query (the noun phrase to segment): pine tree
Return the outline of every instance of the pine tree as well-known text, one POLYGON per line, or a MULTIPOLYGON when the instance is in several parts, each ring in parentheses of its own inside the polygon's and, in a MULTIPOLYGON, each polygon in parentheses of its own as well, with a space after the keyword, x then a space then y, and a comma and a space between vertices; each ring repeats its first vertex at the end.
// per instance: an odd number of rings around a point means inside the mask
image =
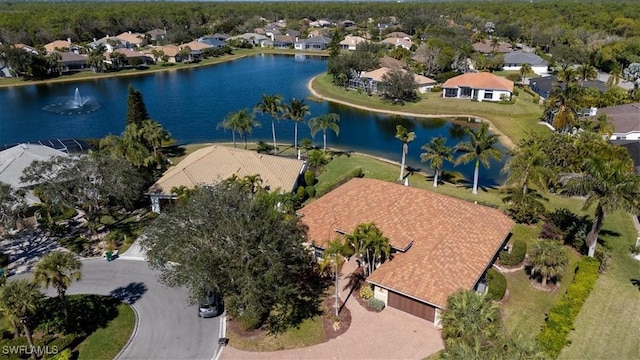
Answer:
POLYGON ((126 117, 127 125, 134 123, 141 127, 144 120, 149 119, 149 115, 147 111, 146 106, 144 102, 142 93, 134 88, 130 84, 128 88, 127 109, 127 115, 126 117))

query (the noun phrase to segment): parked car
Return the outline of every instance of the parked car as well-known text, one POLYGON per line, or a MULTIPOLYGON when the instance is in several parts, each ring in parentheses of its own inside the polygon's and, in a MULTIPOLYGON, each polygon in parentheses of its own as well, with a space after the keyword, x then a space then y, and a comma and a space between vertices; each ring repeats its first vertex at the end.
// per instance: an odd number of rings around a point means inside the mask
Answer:
POLYGON ((199 307, 198 316, 204 318, 209 318, 214 317, 219 315, 221 306, 220 298, 216 295, 214 291, 209 291, 208 295, 200 302, 199 307))

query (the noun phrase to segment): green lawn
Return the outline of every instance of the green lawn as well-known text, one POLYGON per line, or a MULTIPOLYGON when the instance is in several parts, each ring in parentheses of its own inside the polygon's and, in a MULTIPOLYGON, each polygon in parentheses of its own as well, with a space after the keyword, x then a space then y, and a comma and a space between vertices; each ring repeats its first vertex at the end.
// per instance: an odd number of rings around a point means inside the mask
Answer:
POLYGON ((114 319, 110 320, 106 327, 99 328, 84 340, 78 347, 78 359, 96 360, 101 359, 109 360, 113 359, 124 346, 130 338, 134 328, 136 319, 134 312, 129 305, 123 303, 117 306, 118 315, 114 319))
POLYGON ((480 117, 489 120, 496 128, 510 139, 515 142, 525 136, 527 132, 536 131, 547 131, 546 127, 538 124, 543 110, 541 106, 532 102, 532 97, 524 91, 520 91, 515 104, 503 104, 488 102, 474 102, 467 100, 441 98, 441 93, 434 93, 420 94, 421 99, 415 103, 406 103, 402 105, 395 105, 381 101, 377 96, 369 96, 365 94, 360 94, 356 91, 347 91, 332 84, 330 75, 323 74, 313 79, 312 88, 321 95, 330 98, 343 101, 374 110, 397 111, 421 115, 464 116, 480 117))
POLYGON ((277 335, 268 335, 264 333, 255 337, 247 338, 242 337, 231 331, 227 331, 227 335, 230 345, 237 349, 249 351, 256 351, 260 352, 281 350, 305 347, 325 342, 326 338, 321 317, 317 316, 311 319, 307 319, 302 322, 298 328, 291 328, 282 334, 277 335))

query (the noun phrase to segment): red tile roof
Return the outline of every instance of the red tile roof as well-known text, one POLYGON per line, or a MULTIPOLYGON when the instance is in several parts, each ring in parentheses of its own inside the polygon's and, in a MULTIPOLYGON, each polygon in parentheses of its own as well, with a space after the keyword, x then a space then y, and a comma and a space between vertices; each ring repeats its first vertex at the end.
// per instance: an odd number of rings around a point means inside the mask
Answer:
POLYGON ((350 181, 299 210, 302 223, 308 226, 308 240, 321 248, 337 235, 336 230, 350 234, 358 224, 373 221, 388 239, 393 249, 406 250, 406 253, 396 253, 393 259, 384 263, 368 278, 370 282, 440 307, 445 307, 447 297, 459 289, 472 289, 505 240, 514 224, 512 220, 498 210, 428 191, 373 179, 357 179, 350 181))
POLYGON ((475 89, 502 90, 513 92, 514 84, 513 82, 503 77, 497 76, 487 72, 481 72, 477 73, 467 73, 449 79, 443 84, 443 88, 469 87, 475 89))

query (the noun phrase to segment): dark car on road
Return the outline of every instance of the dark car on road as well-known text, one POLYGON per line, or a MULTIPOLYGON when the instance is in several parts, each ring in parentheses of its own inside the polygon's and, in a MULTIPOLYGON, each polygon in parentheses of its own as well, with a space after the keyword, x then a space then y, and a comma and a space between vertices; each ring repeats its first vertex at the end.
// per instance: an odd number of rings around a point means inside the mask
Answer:
POLYGON ((204 318, 209 318, 217 316, 220 314, 221 306, 220 298, 213 291, 209 291, 206 297, 200 301, 199 307, 198 316, 204 318))

